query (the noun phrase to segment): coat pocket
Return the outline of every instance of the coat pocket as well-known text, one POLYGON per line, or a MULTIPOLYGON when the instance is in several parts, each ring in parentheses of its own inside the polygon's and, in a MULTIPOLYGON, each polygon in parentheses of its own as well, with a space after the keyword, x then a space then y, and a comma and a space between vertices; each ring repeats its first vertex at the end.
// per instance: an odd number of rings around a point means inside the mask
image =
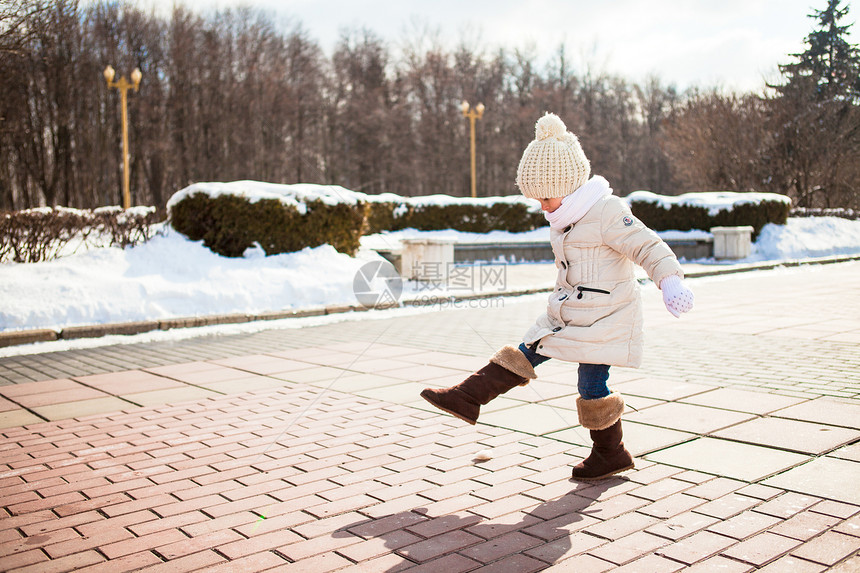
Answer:
POLYGON ((582 299, 585 292, 589 292, 610 295, 610 291, 607 290, 588 287, 581 286, 577 286, 576 288, 578 292, 576 299, 582 299))
POLYGON ((573 289, 571 296, 561 310, 561 317, 565 324, 570 326, 587 327, 612 314, 615 309, 615 305, 611 296, 611 291, 604 289, 582 286, 578 286, 573 289))

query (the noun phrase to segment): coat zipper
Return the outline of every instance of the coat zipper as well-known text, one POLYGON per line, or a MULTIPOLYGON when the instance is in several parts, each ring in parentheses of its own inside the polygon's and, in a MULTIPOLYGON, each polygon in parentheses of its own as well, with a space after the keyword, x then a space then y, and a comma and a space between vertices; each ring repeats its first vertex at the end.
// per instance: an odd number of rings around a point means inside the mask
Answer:
POLYGON ((592 292, 604 294, 610 294, 610 292, 606 290, 587 287, 579 286, 576 288, 579 292, 577 296, 578 299, 582 299, 584 295, 584 292, 592 292))

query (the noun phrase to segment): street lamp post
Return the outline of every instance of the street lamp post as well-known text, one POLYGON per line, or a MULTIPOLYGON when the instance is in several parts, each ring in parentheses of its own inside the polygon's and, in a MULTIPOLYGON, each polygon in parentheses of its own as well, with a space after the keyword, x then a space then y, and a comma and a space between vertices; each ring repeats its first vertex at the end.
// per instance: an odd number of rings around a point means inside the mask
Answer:
POLYGON ((114 88, 118 89, 121 95, 122 128, 123 146, 123 205, 124 209, 128 209, 131 205, 130 196, 130 174, 128 144, 127 109, 127 92, 131 87, 137 93, 142 76, 142 74, 138 67, 131 73, 131 84, 126 80, 125 76, 121 76, 119 80, 114 83, 115 71, 109 64, 105 69, 103 73, 109 89, 114 88))
POLYGON ((461 102, 461 108, 463 116, 469 119, 470 123, 470 127, 471 175, 471 197, 476 198, 476 137, 475 124, 477 119, 481 119, 484 111, 485 107, 482 103, 478 103, 474 110, 470 112, 470 104, 466 101, 461 102))

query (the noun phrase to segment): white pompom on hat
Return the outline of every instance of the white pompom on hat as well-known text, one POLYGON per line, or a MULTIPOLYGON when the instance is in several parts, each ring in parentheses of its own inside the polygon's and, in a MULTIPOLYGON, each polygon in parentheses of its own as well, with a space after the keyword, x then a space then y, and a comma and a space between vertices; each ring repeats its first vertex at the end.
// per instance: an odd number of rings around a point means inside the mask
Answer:
POLYGON ((535 127, 535 140, 530 143, 525 150, 518 167, 516 183, 525 197, 538 198, 564 197, 571 194, 588 181, 590 177, 590 164, 582 149, 577 137, 566 129, 565 125, 556 114, 547 113, 538 120, 535 127))

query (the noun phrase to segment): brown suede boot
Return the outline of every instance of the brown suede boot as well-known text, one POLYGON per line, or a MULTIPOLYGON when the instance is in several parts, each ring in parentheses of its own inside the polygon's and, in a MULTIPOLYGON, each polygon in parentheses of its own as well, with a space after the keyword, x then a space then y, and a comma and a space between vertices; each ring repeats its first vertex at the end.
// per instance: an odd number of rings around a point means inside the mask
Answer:
POLYGON ((537 378, 533 367, 520 350, 512 346, 505 346, 491 357, 489 364, 476 372, 459 384, 449 388, 423 390, 420 395, 434 406, 471 424, 476 424, 480 411, 480 406, 485 405, 498 396, 517 386, 527 384, 530 379, 537 378))
POLYGON ((621 415, 624 408, 624 402, 619 394, 613 393, 606 397, 594 400, 577 399, 577 408, 581 425, 590 430, 593 446, 589 456, 573 468, 572 477, 577 480, 590 481, 603 479, 634 467, 633 457, 624 447, 622 439, 621 415))

